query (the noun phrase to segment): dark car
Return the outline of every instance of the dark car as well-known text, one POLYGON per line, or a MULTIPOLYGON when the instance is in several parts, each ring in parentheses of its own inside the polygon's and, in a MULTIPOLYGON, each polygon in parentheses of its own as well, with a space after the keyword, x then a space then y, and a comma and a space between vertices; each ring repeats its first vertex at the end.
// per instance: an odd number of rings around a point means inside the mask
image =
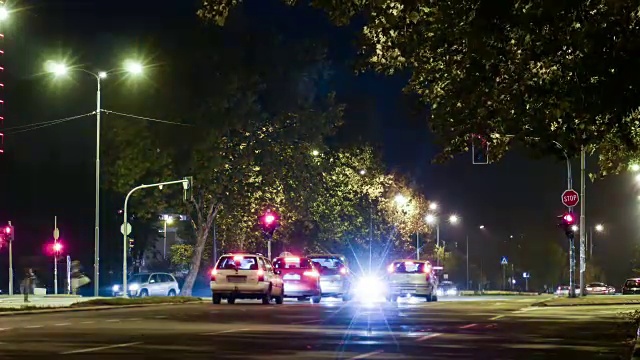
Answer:
POLYGON ((343 301, 349 301, 351 298, 351 275, 347 263, 346 257, 342 255, 326 254, 314 254, 307 256, 314 264, 320 273, 320 283, 322 296, 329 297, 341 297, 343 301))
POLYGON ((320 274, 310 259, 292 256, 279 257, 274 260, 273 265, 276 271, 282 278, 284 285, 284 298, 296 298, 300 301, 311 299, 313 303, 319 303, 321 299, 320 274))
POLYGON ((632 278, 626 280, 622 289, 622 293, 623 295, 628 294, 640 294, 640 278, 632 278))

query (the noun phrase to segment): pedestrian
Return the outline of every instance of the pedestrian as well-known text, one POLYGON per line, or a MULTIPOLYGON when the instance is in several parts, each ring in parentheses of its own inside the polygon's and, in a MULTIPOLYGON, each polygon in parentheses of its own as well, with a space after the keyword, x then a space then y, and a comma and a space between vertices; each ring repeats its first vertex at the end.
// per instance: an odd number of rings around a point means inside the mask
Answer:
POLYGON ((25 270, 25 276, 21 283, 21 291, 24 297, 24 301, 25 303, 29 303, 28 297, 33 288, 34 283, 35 279, 35 275, 33 269, 29 268, 25 270))
POLYGON ((82 267, 79 261, 72 261, 71 268, 71 286, 73 295, 77 295, 78 288, 82 287, 90 282, 90 279, 85 275, 81 272, 82 267))

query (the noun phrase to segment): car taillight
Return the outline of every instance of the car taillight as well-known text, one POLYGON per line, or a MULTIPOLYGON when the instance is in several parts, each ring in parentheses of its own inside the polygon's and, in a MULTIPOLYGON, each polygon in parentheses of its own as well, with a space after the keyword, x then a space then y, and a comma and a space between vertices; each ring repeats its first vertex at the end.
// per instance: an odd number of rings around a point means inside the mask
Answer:
POLYGON ((264 271, 261 269, 259 269, 257 273, 258 277, 258 281, 261 282, 265 280, 264 275, 264 271))
POLYGON ((342 275, 346 275, 347 273, 347 269, 345 267, 341 267, 343 268, 340 268, 340 272, 342 275))
POLYGON ((212 269, 211 272, 211 281, 216 281, 217 270, 216 269, 212 269))
POLYGON ((314 277, 314 278, 318 278, 320 275, 317 271, 313 270, 311 271, 306 271, 302 274, 305 276, 314 277))

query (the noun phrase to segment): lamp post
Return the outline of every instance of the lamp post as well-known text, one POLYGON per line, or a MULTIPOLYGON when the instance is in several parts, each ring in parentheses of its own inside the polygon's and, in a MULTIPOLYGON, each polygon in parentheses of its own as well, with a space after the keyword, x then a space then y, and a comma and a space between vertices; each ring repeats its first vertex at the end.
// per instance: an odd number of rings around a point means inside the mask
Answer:
POLYGON ((101 92, 101 81, 107 78, 109 74, 127 73, 135 75, 141 74, 144 68, 140 63, 129 60, 125 62, 123 67, 109 71, 93 72, 82 68, 74 67, 70 67, 63 63, 50 61, 45 64, 47 70, 57 77, 61 77, 66 75, 71 71, 79 71, 90 75, 94 77, 97 85, 96 98, 96 149, 95 172, 95 217, 94 240, 94 296, 99 296, 99 263, 100 259, 99 254, 99 208, 100 202, 99 195, 100 173, 100 142, 101 92))
POLYGON ((604 227, 602 224, 598 224, 590 228, 589 243, 589 258, 591 259, 593 255, 593 247, 594 237, 593 233, 595 229, 596 232, 602 233, 604 231, 604 227))
POLYGON ((172 224, 173 220, 172 216, 168 215, 164 215, 163 217, 164 229, 164 235, 163 254, 163 258, 166 259, 167 245, 167 226, 168 224, 172 224))
MULTIPOLYGON (((440 247, 440 230, 438 218, 435 214, 427 214, 425 217, 425 221, 430 225, 436 225, 436 247, 440 247)), ((460 218, 454 214, 449 216, 448 220, 450 224, 455 225, 459 222, 460 218)), ((439 266, 440 264, 440 258, 438 254, 436 257, 436 265, 439 266)), ((437 204, 435 208, 437 209, 437 204)))

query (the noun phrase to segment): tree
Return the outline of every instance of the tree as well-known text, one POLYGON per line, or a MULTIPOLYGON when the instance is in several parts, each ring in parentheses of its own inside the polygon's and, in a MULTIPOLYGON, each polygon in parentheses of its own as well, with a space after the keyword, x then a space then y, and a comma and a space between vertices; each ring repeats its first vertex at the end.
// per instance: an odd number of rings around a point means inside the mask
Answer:
MULTIPOLYGON (((405 89, 419 95, 431 108, 430 125, 444 147, 440 159, 449 158, 457 153, 468 151, 474 138, 490 145, 491 159, 497 160, 513 145, 522 144, 540 154, 562 155, 555 145, 556 140, 572 157, 583 147, 599 155, 601 175, 619 171, 628 165, 629 158, 637 156, 640 142, 640 89, 637 85, 640 75, 635 70, 635 55, 640 49, 640 25, 636 2, 614 0, 528 1, 489 0, 455 1, 395 1, 351 0, 342 1, 316 0, 310 4, 326 11, 337 24, 344 25, 358 15, 367 20, 362 30, 361 51, 368 67, 387 75, 408 70, 412 75, 405 89)), ((241 0, 206 0, 199 12, 200 16, 221 25, 241 0)), ((289 4, 296 4, 296 0, 285 0, 289 4)))

